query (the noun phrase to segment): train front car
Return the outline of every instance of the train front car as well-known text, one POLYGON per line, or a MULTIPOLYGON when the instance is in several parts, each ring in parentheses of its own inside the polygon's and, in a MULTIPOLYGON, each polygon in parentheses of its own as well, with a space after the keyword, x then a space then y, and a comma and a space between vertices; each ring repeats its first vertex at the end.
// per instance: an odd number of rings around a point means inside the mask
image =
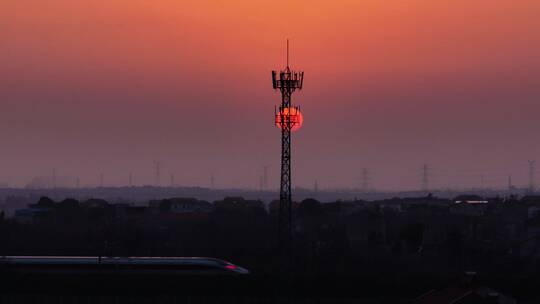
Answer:
POLYGON ((34 273, 51 274, 60 274, 65 273, 76 274, 109 274, 162 275, 244 275, 250 274, 249 270, 226 261, 220 259, 203 257, 93 257, 71 256, 5 256, 0 258, 0 263, 2 270, 26 274, 34 273))

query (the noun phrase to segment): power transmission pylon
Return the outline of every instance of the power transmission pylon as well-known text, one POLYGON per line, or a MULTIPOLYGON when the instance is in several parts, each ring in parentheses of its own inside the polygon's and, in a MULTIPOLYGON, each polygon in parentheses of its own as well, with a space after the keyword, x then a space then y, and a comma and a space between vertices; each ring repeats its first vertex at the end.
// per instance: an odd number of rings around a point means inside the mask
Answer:
POLYGON ((528 189, 531 194, 535 192, 535 162, 534 160, 530 160, 528 161, 529 165, 529 189, 528 189))
POLYGON ((155 173, 155 185, 156 187, 160 187, 161 185, 161 175, 160 177, 161 171, 161 165, 160 161, 154 161, 155 173))
POLYGON ((429 168, 427 164, 424 164, 422 167, 422 191, 424 192, 428 192, 429 190, 429 168))
POLYGON ((369 184, 369 172, 367 168, 363 168, 362 171, 362 190, 365 194, 368 190, 369 184))

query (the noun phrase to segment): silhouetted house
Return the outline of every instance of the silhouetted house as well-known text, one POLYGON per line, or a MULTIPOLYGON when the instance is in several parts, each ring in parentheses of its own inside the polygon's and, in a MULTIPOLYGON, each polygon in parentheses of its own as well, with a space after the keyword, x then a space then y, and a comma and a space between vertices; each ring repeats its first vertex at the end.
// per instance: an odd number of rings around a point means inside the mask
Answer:
POLYGON ((341 204, 340 213, 343 217, 344 216, 350 215, 356 212, 372 207, 370 203, 366 201, 360 200, 354 200, 356 201, 342 202, 341 204))
POLYGON ((149 209, 149 213, 153 215, 157 215, 161 213, 162 211, 165 212, 166 212, 166 210, 162 210, 161 206, 162 202, 162 200, 150 200, 148 204, 149 209))
POLYGON ((212 209, 212 205, 208 202, 195 199, 186 199, 179 198, 175 199, 171 199, 170 211, 173 213, 209 213, 212 209))
POLYGON ((540 214, 540 206, 532 205, 534 206, 529 206, 527 210, 527 216, 529 219, 534 217, 540 214))
POLYGON ((536 205, 540 206, 540 196, 536 195, 528 195, 521 198, 520 202, 529 205, 536 205))
POLYGON ((196 198, 171 198, 173 199, 155 200, 149 202, 149 212, 154 215, 161 214, 191 214, 193 213, 202 214, 211 212, 212 206, 209 202, 195 199, 196 198))
POLYGON ((455 197, 453 200, 455 204, 466 203, 473 204, 477 204, 488 203, 488 201, 482 197, 477 195, 462 195, 455 197))
POLYGON ((450 207, 450 214, 457 214, 471 216, 482 216, 486 213, 488 209, 489 201, 479 196, 475 195, 462 195, 457 197, 453 199, 454 203, 450 207))
POLYGON ((520 257, 538 260, 540 259, 540 215, 538 215, 532 218, 531 218, 526 221, 526 234, 522 240, 518 244, 518 248, 520 257))
POLYGON ((81 203, 81 207, 86 208, 106 208, 110 206, 110 204, 106 201, 102 199, 90 199, 86 201, 81 203))
POLYGON ((278 200, 272 200, 268 205, 268 210, 270 214, 274 214, 277 215, 279 211, 279 205, 280 201, 278 200))
MULTIPOLYGON (((15 210, 21 209, 21 206, 26 206, 30 203, 35 202, 35 199, 27 196, 11 195, 6 195, 3 201, 0 205, 1 209, 4 211, 6 216, 9 217, 13 217, 15 213, 15 210)), ((0 196, 0 201, 1 203, 2 199, 0 196)))
POLYGON ((347 225, 349 241, 352 247, 361 248, 368 246, 373 247, 384 247, 386 244, 386 231, 387 225, 385 217, 380 212, 378 209, 363 209, 349 215, 343 219, 344 224, 347 225))
POLYGON ((16 210, 14 216, 15 220, 21 223, 34 223, 47 220, 53 217, 56 205, 54 201, 47 197, 41 197, 39 201, 35 204, 29 204, 28 207, 29 208, 16 210))
POLYGON ((214 210, 223 209, 264 209, 264 205, 262 201, 258 200, 247 200, 242 197, 227 197, 222 200, 216 201, 214 203, 214 210))
POLYGON ((327 216, 338 217, 342 214, 343 207, 343 203, 340 199, 339 201, 325 203, 321 205, 324 212, 327 216))
POLYGON ((314 199, 304 199, 299 205, 297 209, 297 216, 300 218, 307 217, 320 216, 324 213, 323 212, 322 204, 318 201, 314 199))
POLYGON ((495 218, 498 228, 498 240, 503 241, 508 247, 512 247, 517 242, 523 239, 526 234, 526 222, 528 218, 528 206, 521 204, 504 204, 504 207, 498 210, 498 214, 495 215, 496 219, 495 218))
POLYGON ((120 204, 113 204, 116 219, 123 220, 143 220, 148 217, 148 213, 149 208, 145 206, 134 206, 127 204, 122 203, 120 204))
POLYGON ((51 199, 47 197, 41 197, 37 203, 35 204, 30 204, 29 207, 31 208, 50 209, 54 208, 56 204, 56 202, 51 199))
POLYGON ((438 198, 430 194, 430 195, 422 197, 417 197, 398 199, 396 199, 400 201, 401 205, 404 210, 419 210, 417 209, 432 210, 430 211, 437 210, 446 209, 453 202, 448 199, 438 198))
MULTIPOLYGON (((277 215, 279 212, 279 205, 280 201, 278 200, 274 200, 273 202, 272 200, 268 206, 268 210, 270 214, 277 215)), ((291 209, 292 209, 294 213, 294 209, 295 210, 299 207, 300 203, 293 201, 291 205, 291 209)))
POLYGON ((15 211, 14 217, 15 221, 16 221, 23 224, 31 224, 36 223, 40 219, 44 218, 49 215, 51 211, 50 209, 34 208, 27 208, 25 209, 20 209, 15 211))
POLYGON ((399 203, 383 202, 378 205, 381 212, 384 213, 390 212, 399 213, 403 211, 402 205, 399 203))

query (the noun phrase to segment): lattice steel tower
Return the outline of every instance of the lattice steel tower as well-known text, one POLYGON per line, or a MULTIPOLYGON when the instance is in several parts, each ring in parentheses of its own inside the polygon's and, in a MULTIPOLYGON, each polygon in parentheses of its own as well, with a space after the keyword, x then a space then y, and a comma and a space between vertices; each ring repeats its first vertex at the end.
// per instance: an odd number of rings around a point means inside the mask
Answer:
POLYGON ((278 109, 275 110, 275 120, 276 124, 281 130, 281 175, 280 188, 278 242, 282 254, 287 254, 292 245, 292 204, 291 181, 291 132, 294 127, 301 125, 301 116, 299 107, 293 106, 291 98, 294 91, 302 89, 304 72, 291 70, 289 66, 289 43, 287 39, 287 64, 284 70, 278 71, 272 71, 272 78, 273 88, 280 91, 281 95, 281 103, 278 109))

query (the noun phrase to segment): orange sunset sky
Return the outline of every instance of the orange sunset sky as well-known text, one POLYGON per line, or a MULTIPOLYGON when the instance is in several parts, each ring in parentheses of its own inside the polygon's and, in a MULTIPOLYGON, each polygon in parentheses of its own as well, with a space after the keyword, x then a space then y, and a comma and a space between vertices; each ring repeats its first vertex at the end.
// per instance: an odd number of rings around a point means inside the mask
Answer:
POLYGON ((291 66, 305 71, 304 91, 295 94, 292 102, 301 105, 305 118, 304 127, 293 135, 293 184, 311 188, 316 178, 321 188, 360 186, 361 167, 368 167, 372 173, 372 186, 384 189, 414 189, 420 186, 420 168, 425 162, 431 166, 433 187, 479 187, 478 174, 484 174, 487 186, 504 187, 509 173, 517 185, 527 184, 527 160, 540 158, 540 2, 531 0, 360 0, 312 1, 52 0, 0 0, 0 181, 23 187, 33 176, 50 175, 54 167, 61 176, 80 176, 82 184, 96 185, 100 171, 105 173, 107 185, 125 185, 129 171, 133 171, 137 185, 152 183, 152 160, 161 160, 164 176, 174 173, 179 184, 208 186, 211 173, 220 187, 257 187, 263 165, 270 165, 271 186, 278 188, 280 133, 273 123, 274 106, 278 104, 280 95, 271 88, 270 70, 284 67, 286 37, 291 40, 291 66))

